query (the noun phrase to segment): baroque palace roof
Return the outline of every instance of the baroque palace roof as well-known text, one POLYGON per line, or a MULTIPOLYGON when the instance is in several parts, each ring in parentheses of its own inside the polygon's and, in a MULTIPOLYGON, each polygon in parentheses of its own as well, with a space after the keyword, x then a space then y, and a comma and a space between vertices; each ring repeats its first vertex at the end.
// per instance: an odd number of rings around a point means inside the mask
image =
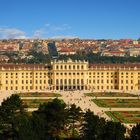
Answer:
POLYGON ((89 68, 140 68, 140 63, 134 63, 136 64, 129 63, 127 64, 91 64, 90 63, 89 68))
POLYGON ((47 65, 43 64, 0 64, 0 69, 47 69, 47 65))
MULTIPOLYGON (((1 70, 4 69, 48 69, 47 64, 0 64, 0 68, 1 70)), ((131 63, 127 64, 89 64, 89 68, 93 69, 100 68, 106 68, 110 69, 109 68, 111 69, 116 68, 114 69, 121 68, 132 68, 130 69, 140 68, 140 63, 136 63, 134 64, 131 63)))

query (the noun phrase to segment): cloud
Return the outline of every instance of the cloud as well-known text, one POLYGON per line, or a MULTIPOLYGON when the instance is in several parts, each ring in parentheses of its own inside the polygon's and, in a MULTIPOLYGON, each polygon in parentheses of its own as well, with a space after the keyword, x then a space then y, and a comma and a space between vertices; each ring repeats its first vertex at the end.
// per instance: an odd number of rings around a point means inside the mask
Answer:
POLYGON ((49 38, 52 39, 70 39, 79 38, 76 36, 69 36, 65 35, 61 35, 59 36, 53 36, 49 38))
POLYGON ((45 26, 48 27, 51 25, 48 23, 46 23, 45 26))
POLYGON ((35 30, 33 33, 32 38, 38 39, 39 38, 48 38, 50 36, 59 36, 58 33, 60 34, 61 31, 61 34, 66 34, 66 30, 67 31, 71 28, 68 24, 64 24, 60 25, 61 26, 51 24, 47 22, 48 23, 44 24, 44 26, 40 28, 35 30))
POLYGON ((0 38, 3 39, 25 39, 26 38, 25 33, 25 32, 16 28, 15 28, 1 27, 0 30, 0 38))
POLYGON ((42 29, 38 29, 34 31, 33 38, 42 38, 43 36, 46 32, 44 28, 40 28, 42 29))
MULTIPOLYGON (((62 38, 63 36, 61 36, 61 34, 64 35, 68 35, 70 30, 68 29, 72 29, 70 28, 72 27, 67 24, 58 25, 54 24, 50 24, 49 22, 45 22, 47 23, 42 26, 44 27, 41 27, 33 31, 31 35, 30 33, 27 34, 30 34, 30 38, 29 36, 27 37, 25 32, 17 28, 10 28, 6 26, 0 26, 0 39, 19 39, 34 38, 34 39, 39 38, 47 38, 51 36, 60 37, 62 38)), ((72 38, 69 36, 65 36, 63 37, 66 38, 68 37, 72 38)))
POLYGON ((52 26, 52 30, 56 32, 59 31, 63 31, 67 30, 71 28, 72 27, 67 24, 64 24, 60 26, 52 26))

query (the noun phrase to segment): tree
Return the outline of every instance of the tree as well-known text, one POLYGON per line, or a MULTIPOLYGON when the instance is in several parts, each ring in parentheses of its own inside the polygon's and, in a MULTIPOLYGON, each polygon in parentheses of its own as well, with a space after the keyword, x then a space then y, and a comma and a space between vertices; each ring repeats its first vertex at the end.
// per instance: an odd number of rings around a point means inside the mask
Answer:
POLYGON ((102 138, 105 140, 119 140, 117 139, 121 140, 125 140, 125 135, 124 134, 126 131, 125 127, 119 122, 117 122, 107 121, 104 127, 103 132, 102 138))
POLYGON ((57 98, 55 99, 51 102, 45 103, 41 105, 40 106, 38 110, 39 111, 34 112, 34 115, 37 115, 45 121, 43 123, 46 125, 44 126, 47 132, 47 136, 48 135, 55 137, 59 137, 59 136, 63 130, 64 130, 67 119, 67 117, 66 112, 67 114, 65 107, 66 109, 66 104, 60 100, 58 100, 57 98))
POLYGON ((69 129, 72 129, 72 138, 76 137, 75 136, 75 128, 78 127, 79 129, 82 119, 81 121, 83 114, 83 113, 80 107, 76 107, 75 103, 74 105, 73 103, 68 110, 69 123, 68 121, 69 125, 69 129))
POLYGON ((27 116, 26 109, 25 111, 26 106, 23 105, 22 101, 18 95, 14 94, 12 95, 2 102, 2 105, 0 107, 0 119, 1 125, 0 123, 1 135, 1 139, 3 138, 7 139, 5 138, 13 138, 13 139, 17 137, 18 133, 19 127, 21 124, 22 117, 27 116))
POLYGON ((131 131, 130 138, 132 140, 139 140, 140 138, 140 124, 138 123, 137 125, 133 127, 131 131))
POLYGON ((84 115, 84 121, 81 131, 81 137, 85 140, 102 140, 102 134, 105 123, 105 120, 103 118, 99 118, 98 116, 93 114, 93 111, 92 113, 89 109, 84 115))

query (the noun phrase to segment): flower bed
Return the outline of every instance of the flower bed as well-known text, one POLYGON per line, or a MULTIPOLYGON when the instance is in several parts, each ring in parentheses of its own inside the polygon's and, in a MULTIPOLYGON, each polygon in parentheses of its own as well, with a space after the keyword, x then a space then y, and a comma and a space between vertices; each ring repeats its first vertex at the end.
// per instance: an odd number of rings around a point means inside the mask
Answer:
POLYGON ((140 100, 136 99, 93 99, 92 101, 100 107, 104 107, 115 108, 140 108, 140 100))
POLYGON ((101 92, 97 93, 85 93, 86 96, 99 97, 136 97, 138 96, 133 94, 127 93, 122 93, 108 92, 101 92))
POLYGON ((46 102, 52 101, 52 99, 22 99, 24 105, 27 105, 28 108, 38 108, 40 104, 42 104, 46 102))
POLYGON ((42 93, 35 92, 31 92, 29 93, 19 93, 18 95, 22 97, 60 97, 61 95, 57 93, 52 93, 40 92, 42 93))
POLYGON ((119 122, 117 121, 124 123, 140 123, 140 115, 139 117, 140 111, 127 111, 129 112, 125 111, 107 111, 109 112, 105 112, 108 116, 112 118, 112 120, 116 121, 114 122, 119 122))

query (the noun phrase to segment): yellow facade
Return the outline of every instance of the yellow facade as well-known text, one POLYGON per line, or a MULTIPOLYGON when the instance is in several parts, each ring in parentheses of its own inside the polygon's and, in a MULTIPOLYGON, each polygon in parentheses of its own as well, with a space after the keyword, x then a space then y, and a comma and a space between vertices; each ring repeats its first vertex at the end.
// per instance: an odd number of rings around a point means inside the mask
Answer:
POLYGON ((68 61, 55 61, 50 64, 51 65, 39 64, 41 65, 33 64, 29 65, 23 64, 1 64, 0 67, 0 90, 7 91, 15 91, 20 92, 25 91, 23 92, 30 91, 41 91, 49 89, 56 90, 100 90, 104 91, 109 90, 115 90, 132 91, 136 91, 140 90, 140 64, 124 64, 126 65, 118 64, 95 64, 91 65, 86 61, 73 61, 69 59, 68 61))

